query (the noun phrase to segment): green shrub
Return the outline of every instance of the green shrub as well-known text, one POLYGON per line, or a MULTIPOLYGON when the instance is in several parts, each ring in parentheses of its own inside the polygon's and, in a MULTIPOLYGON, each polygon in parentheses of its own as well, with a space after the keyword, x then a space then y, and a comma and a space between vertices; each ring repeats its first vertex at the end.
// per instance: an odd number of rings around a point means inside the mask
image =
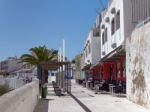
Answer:
POLYGON ((6 85, 0 85, 0 96, 1 96, 6 93, 12 90, 6 85))

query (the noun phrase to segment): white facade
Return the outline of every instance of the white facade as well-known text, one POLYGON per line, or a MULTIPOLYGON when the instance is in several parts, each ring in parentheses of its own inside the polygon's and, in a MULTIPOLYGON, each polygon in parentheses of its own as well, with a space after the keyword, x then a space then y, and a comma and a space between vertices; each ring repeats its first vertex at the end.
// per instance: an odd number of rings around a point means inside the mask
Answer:
POLYGON ((56 83, 56 75, 57 71, 49 71, 48 80, 48 82, 52 83, 54 80, 56 83))
POLYGON ((22 65, 22 67, 16 71, 12 73, 15 74, 19 77, 18 78, 26 79, 30 80, 37 75, 37 67, 34 65, 28 64, 25 62, 23 62, 22 65))
POLYGON ((84 51, 83 55, 84 59, 84 66, 88 65, 89 64, 94 65, 92 64, 96 64, 100 59, 100 26, 101 16, 98 15, 96 21, 96 25, 91 30, 89 33, 84 45, 84 51))
POLYGON ((110 0, 110 2, 108 8, 102 12, 101 32, 101 58, 105 57, 107 55, 113 51, 117 48, 122 45, 124 45, 125 39, 131 35, 131 33, 137 24, 141 21, 149 17, 150 13, 150 0, 110 0))
POLYGON ((90 32, 84 46, 84 63, 85 65, 90 64, 94 64, 98 61, 100 60, 100 39, 99 38, 101 37, 94 37, 93 35, 93 31, 90 31, 90 32))
POLYGON ((6 85, 11 89, 16 89, 21 87, 26 84, 24 80, 16 78, 17 77, 0 77, 0 85, 6 85))
POLYGON ((9 58, 5 60, 0 62, 0 72, 6 72, 11 73, 21 68, 23 64, 19 62, 21 62, 21 60, 16 57, 9 57, 9 58))

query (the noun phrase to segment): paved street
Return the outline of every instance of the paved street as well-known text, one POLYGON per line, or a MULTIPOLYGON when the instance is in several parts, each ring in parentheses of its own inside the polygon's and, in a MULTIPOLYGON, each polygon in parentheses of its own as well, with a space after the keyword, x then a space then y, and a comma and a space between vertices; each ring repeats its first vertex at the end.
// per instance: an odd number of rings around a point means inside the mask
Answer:
POLYGON ((37 106, 34 112, 84 112, 86 111, 82 108, 83 105, 85 106, 89 109, 87 112, 125 112, 150 112, 150 110, 148 110, 142 107, 131 102, 125 98, 115 97, 112 96, 108 94, 93 94, 95 93, 77 84, 76 85, 74 81, 72 81, 72 94, 83 104, 82 106, 78 103, 69 95, 65 94, 65 95, 60 97, 56 96, 55 95, 54 91, 52 86, 49 86, 48 89, 48 95, 46 100, 41 100, 37 106))
POLYGON ((45 110, 45 111, 40 111, 43 112, 47 112, 47 111, 48 110, 48 112, 81 112, 85 112, 82 108, 71 96, 67 95, 61 96, 62 97, 55 96, 55 94, 52 86, 49 86, 48 89, 48 93, 47 100, 49 100, 48 105, 48 109, 46 109, 45 110))
POLYGON ((65 95, 60 97, 56 96, 55 95, 54 90, 52 86, 49 86, 48 89, 48 95, 46 99, 44 99, 40 100, 37 106, 36 107, 34 112, 85 112, 79 104, 70 96, 66 94, 65 95))
POLYGON ((150 110, 148 110, 142 107, 131 102, 125 98, 114 97, 110 95, 102 94, 94 94, 94 92, 92 92, 92 91, 82 87, 82 86, 75 84, 73 80, 72 83, 72 94, 77 98, 93 112, 150 112, 150 110))

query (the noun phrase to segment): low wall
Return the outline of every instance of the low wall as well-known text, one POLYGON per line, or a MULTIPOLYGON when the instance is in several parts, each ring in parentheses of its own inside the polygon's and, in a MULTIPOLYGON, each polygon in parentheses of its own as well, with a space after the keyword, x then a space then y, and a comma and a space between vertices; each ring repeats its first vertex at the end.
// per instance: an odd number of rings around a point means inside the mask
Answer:
POLYGON ((126 65, 127 83, 127 98, 132 101, 145 107, 150 108, 150 23, 147 24, 137 29, 133 32, 131 38, 128 39, 126 45, 126 65))
POLYGON ((21 87, 26 84, 25 83, 23 80, 24 79, 19 79, 16 77, 10 78, 0 77, 0 85, 7 85, 9 88, 14 89, 21 87))
POLYGON ((20 88, 14 90, 0 97, 0 112, 33 112, 34 109, 38 101, 39 95, 39 81, 36 79, 34 79, 33 82, 30 83, 25 85, 20 88))

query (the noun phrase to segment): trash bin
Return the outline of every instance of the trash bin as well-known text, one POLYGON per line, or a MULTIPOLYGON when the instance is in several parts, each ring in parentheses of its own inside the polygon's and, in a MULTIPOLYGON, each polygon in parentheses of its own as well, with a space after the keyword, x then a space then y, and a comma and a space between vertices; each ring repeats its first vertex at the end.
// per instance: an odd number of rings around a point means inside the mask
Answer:
POLYGON ((43 86, 42 87, 42 98, 46 98, 47 94, 47 86, 45 85, 43 86))

